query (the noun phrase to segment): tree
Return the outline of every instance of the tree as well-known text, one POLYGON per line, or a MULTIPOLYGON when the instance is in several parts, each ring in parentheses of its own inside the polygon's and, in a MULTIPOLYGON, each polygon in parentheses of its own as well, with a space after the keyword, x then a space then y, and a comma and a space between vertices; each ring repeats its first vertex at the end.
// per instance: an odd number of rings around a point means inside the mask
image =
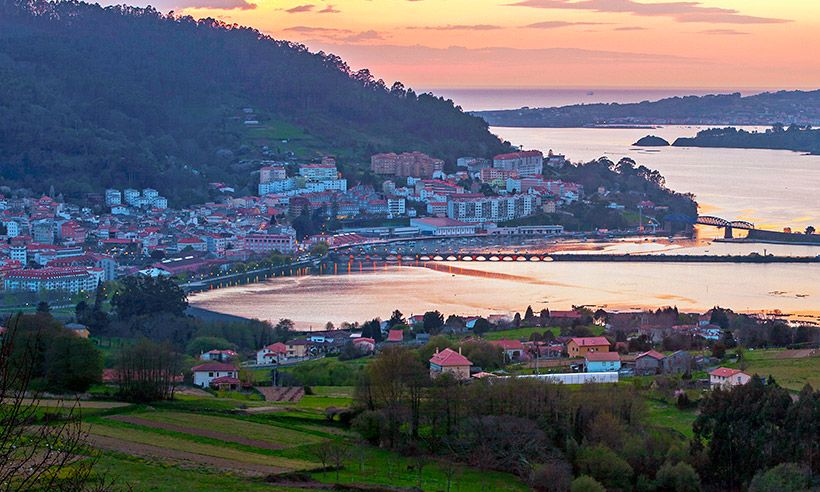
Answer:
POLYGON ((690 465, 684 462, 680 462, 674 465, 667 462, 658 471, 656 477, 656 487, 660 490, 671 492, 700 492, 700 478, 694 468, 690 465))
POLYGON ((38 361, 34 345, 16 346, 23 339, 18 331, 23 323, 23 317, 18 315, 9 319, 0 350, 0 412, 0 480, 3 490, 25 491, 34 490, 69 490, 86 491, 94 487, 93 468, 97 461, 93 458, 77 462, 76 457, 84 455, 87 444, 87 433, 79 417, 79 406, 70 404, 58 403, 56 407, 50 406, 47 412, 63 416, 48 425, 38 422, 38 416, 42 409, 40 405, 40 393, 30 386, 38 361))
POLYGON ((112 296, 111 303, 120 319, 126 319, 143 315, 154 315, 158 313, 166 313, 176 316, 182 316, 188 306, 187 297, 184 291, 171 279, 161 276, 156 277, 140 276, 129 276, 121 280, 120 289, 112 296))
POLYGON ((726 347, 722 341, 718 341, 713 344, 711 351, 712 356, 722 360, 725 357, 726 353, 726 347))
POLYGON ((582 475, 571 482, 570 492, 606 492, 604 486, 592 477, 588 475, 582 475))
POLYGON ((388 327, 392 328, 398 325, 405 325, 406 321, 402 313, 398 310, 394 310, 388 322, 388 327))
POLYGON ((101 353, 90 340, 67 333, 52 339, 46 357, 46 377, 49 387, 58 391, 67 390, 75 392, 86 392, 91 385, 102 382, 103 358, 101 353))
POLYGON ((629 490, 633 473, 632 467, 623 459, 618 456, 614 451, 603 445, 600 444, 592 446, 584 446, 580 449, 576 458, 576 466, 580 473, 590 476, 599 481, 609 489, 629 490))
POLYGON ((481 335, 491 330, 493 326, 487 319, 483 318, 478 318, 475 322, 473 328, 473 332, 477 335, 481 335))
POLYGON ((800 492, 812 490, 812 474, 809 468, 793 463, 782 463, 768 470, 759 472, 754 477, 749 486, 749 492, 800 492))
POLYGON ((463 355, 469 359, 473 364, 482 368, 483 370, 488 371, 499 369, 505 365, 504 350, 500 347, 483 340, 472 340, 462 345, 462 349, 463 355))
POLYGON ((549 310, 545 309, 542 309, 539 314, 539 326, 544 327, 548 326, 549 324, 549 319, 550 317, 549 310))
POLYGON ((50 306, 48 302, 46 301, 39 301, 36 307, 36 312, 40 314, 49 314, 50 312, 50 306))
POLYGON ((180 362, 178 356, 169 345, 156 343, 146 339, 142 339, 134 344, 123 348, 116 363, 116 371, 119 397, 127 401, 137 403, 146 403, 154 401, 173 399, 178 376, 180 372, 180 362))
POLYGON ((524 319, 529 322, 530 322, 535 318, 532 306, 528 306, 525 312, 525 314, 524 319))
POLYGON ((815 234, 816 230, 814 226, 809 225, 809 226, 806 227, 805 232, 806 235, 810 235, 815 234))
POLYGON ((335 469, 336 478, 336 482, 339 482, 339 471, 344 468, 344 463, 350 454, 348 445, 337 440, 333 440, 330 444, 323 446, 328 448, 328 459, 335 469))
POLYGON ((517 328, 521 326, 521 321, 522 319, 520 313, 515 313, 513 321, 513 326, 517 328))
POLYGON ((534 467, 530 483, 534 490, 538 492, 569 492, 572 481, 572 468, 569 463, 562 459, 554 458, 534 467))
POLYGON ((423 319, 423 328, 424 332, 432 334, 436 334, 440 332, 444 324, 444 318, 442 314, 438 311, 429 311, 424 314, 423 319))

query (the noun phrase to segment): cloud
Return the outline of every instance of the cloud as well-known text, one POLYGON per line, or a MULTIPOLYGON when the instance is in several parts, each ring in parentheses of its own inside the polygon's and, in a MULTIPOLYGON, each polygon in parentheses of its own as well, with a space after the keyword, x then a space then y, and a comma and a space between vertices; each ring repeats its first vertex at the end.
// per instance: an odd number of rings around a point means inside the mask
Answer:
POLYGON ((188 9, 235 10, 252 10, 257 8, 257 5, 247 0, 183 0, 179 1, 169 0, 159 0, 150 4, 161 11, 170 10, 180 11, 188 9))
POLYGON ((449 31, 456 31, 460 30, 471 31, 485 31, 503 29, 502 26, 487 24, 461 25, 451 25, 431 26, 412 26, 406 27, 406 29, 415 30, 426 30, 449 31))
POLYGON ((580 26, 603 25, 609 23, 595 22, 581 22, 559 21, 544 21, 531 24, 523 26, 527 28, 546 29, 553 29, 574 26, 580 26))
POLYGON ((338 40, 345 42, 352 43, 357 43, 363 41, 380 40, 384 39, 383 35, 373 30, 366 31, 342 37, 338 40))
POLYGON ((699 1, 665 1, 653 3, 644 3, 633 0, 522 0, 506 5, 510 6, 549 9, 585 10, 605 13, 627 13, 642 16, 659 16, 672 18, 679 22, 727 23, 738 24, 765 24, 791 22, 790 20, 784 19, 746 15, 735 9, 705 6, 699 1))
POLYGON ((711 29, 709 30, 704 30, 699 32, 700 34, 715 35, 748 35, 748 32, 739 31, 732 29, 711 29))
POLYGON ((613 30, 616 31, 641 31, 648 30, 648 28, 639 26, 620 26, 622 27, 617 27, 613 30))
POLYGON ((345 29, 327 28, 323 27, 305 26, 294 26, 292 27, 286 28, 282 31, 314 34, 317 33, 321 34, 330 33, 334 34, 343 33, 349 33, 352 31, 345 29))
POLYGON ((303 34, 310 35, 320 42, 325 42, 329 41, 354 45, 365 41, 384 40, 384 36, 379 32, 372 30, 357 32, 348 29, 332 28, 313 26, 293 26, 282 30, 285 32, 293 32, 303 34))
POLYGON ((300 13, 309 12, 314 11, 315 5, 311 4, 302 4, 288 9, 284 9, 285 12, 290 13, 300 13))
POLYGON ((317 12, 322 13, 340 13, 341 11, 335 8, 335 6, 331 4, 328 4, 325 8, 317 12))

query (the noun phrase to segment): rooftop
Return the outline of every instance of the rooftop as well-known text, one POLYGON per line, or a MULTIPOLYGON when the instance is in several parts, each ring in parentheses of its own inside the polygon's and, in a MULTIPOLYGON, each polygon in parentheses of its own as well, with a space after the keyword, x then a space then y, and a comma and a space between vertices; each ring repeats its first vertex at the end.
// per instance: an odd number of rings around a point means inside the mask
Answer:
POLYGON ((445 349, 434 354, 429 363, 444 367, 472 366, 472 362, 460 353, 448 348, 445 349))

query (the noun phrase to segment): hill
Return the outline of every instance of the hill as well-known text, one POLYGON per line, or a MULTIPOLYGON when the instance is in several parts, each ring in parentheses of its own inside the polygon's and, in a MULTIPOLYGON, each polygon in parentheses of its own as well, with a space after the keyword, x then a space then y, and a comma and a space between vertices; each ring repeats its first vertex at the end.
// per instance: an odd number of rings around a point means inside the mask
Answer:
POLYGON ((715 147, 790 150, 820 154, 820 130, 804 128, 794 125, 786 129, 778 125, 764 132, 748 131, 731 127, 725 128, 713 128, 701 131, 693 138, 677 138, 672 145, 682 147, 715 147))
POLYGON ((251 191, 253 159, 286 157, 310 159, 326 153, 337 155, 344 171, 363 173, 372 152, 421 150, 452 162, 459 155, 487 156, 509 148, 490 133, 484 120, 465 114, 450 101, 427 94, 418 94, 399 83, 388 86, 365 70, 353 72, 338 56, 312 52, 302 45, 273 39, 253 29, 214 21, 164 15, 151 8, 107 7, 65 0, 56 2, 0 0, 0 185, 28 188, 39 193, 51 187, 74 198, 112 186, 154 187, 178 205, 207 199, 206 183, 220 180, 251 191))
POLYGON ((513 110, 485 111, 472 113, 483 118, 492 126, 519 127, 577 127, 607 125, 699 124, 704 125, 760 125, 769 126, 779 123, 783 124, 816 125, 820 123, 820 90, 810 91, 788 91, 770 92, 744 97, 740 93, 698 96, 674 97, 651 102, 647 101, 628 104, 585 104, 548 108, 524 108, 513 110))

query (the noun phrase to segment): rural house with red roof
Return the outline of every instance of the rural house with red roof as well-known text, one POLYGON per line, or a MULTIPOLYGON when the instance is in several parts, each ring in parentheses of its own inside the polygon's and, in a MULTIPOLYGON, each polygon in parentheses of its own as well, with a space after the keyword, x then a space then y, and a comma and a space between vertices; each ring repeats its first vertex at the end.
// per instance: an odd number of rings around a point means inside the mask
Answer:
POLYGON ((461 349, 457 352, 449 348, 445 348, 444 350, 438 351, 430 358, 430 376, 434 378, 446 373, 452 374, 456 379, 465 380, 470 378, 470 369, 473 363, 461 354, 461 349))
POLYGON ((751 380, 751 376, 741 370, 721 367, 710 372, 710 384, 713 390, 718 387, 729 388, 746 384, 751 380))
POLYGON ((665 355, 654 350, 650 350, 640 354, 635 358, 635 375, 652 375, 661 374, 664 368, 664 364, 666 357, 665 355))
POLYGON ((526 360, 529 358, 526 350, 523 344, 520 340, 496 340, 488 342, 491 344, 499 347, 503 350, 507 361, 521 361, 526 360))
POLYGON ((620 355, 616 352, 588 352, 585 356, 584 364, 587 372, 615 372, 620 370, 621 366, 621 362, 620 355))
POLYGON ((205 388, 210 387, 212 382, 220 378, 238 378, 238 369, 232 365, 218 362, 211 362, 199 365, 192 368, 193 376, 193 385, 205 388))
POLYGON ((567 352, 570 357, 583 357, 590 352, 609 352, 610 346, 609 340, 604 337, 601 336, 597 337, 578 337, 570 339, 567 343, 567 352))

